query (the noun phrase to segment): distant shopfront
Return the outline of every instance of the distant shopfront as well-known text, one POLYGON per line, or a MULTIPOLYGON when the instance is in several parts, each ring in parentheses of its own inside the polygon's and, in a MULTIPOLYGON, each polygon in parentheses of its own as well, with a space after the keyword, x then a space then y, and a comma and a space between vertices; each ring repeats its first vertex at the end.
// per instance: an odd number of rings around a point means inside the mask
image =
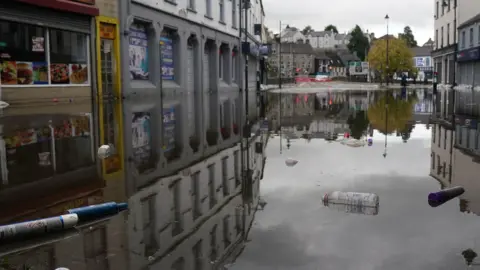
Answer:
MULTIPOLYGON (((1 181, 0 190, 9 188, 8 194, 18 194, 9 189, 44 180, 55 178, 62 183, 54 186, 60 188, 71 182, 78 180, 95 178, 96 172, 94 149, 93 129, 92 80, 92 72, 90 44, 93 18, 99 12, 90 0, 74 1, 21 0, 0 2, 0 86, 2 94, 1 99, 11 105, 4 110, 0 119, 1 135, 0 145, 1 165, 1 181)), ((45 192, 52 192, 51 186, 41 184, 36 189, 40 195, 42 187, 45 192)))

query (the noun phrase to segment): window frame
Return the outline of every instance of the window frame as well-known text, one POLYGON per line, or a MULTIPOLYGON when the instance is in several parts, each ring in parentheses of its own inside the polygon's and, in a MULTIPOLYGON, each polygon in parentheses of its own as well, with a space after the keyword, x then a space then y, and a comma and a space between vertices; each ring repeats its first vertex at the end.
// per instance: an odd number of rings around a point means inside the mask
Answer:
MULTIPOLYGON (((10 20, 0 19, 0 21, 21 25, 28 26, 32 26, 42 28, 45 32, 44 41, 44 45, 45 61, 47 65, 48 69, 47 75, 48 77, 48 84, 14 84, 8 85, 0 83, 2 87, 13 88, 31 88, 66 87, 92 87, 92 81, 93 77, 92 72, 92 64, 90 43, 91 41, 91 33, 87 33, 68 30, 61 29, 39 25, 32 24, 10 20), (51 55, 50 30, 66 31, 69 32, 83 34, 85 35, 86 53, 86 65, 88 70, 87 75, 87 83, 81 84, 52 84, 51 71, 51 55)), ((16 62, 30 62, 28 61, 13 61, 16 62)), ((69 66, 72 63, 68 63, 69 66)))

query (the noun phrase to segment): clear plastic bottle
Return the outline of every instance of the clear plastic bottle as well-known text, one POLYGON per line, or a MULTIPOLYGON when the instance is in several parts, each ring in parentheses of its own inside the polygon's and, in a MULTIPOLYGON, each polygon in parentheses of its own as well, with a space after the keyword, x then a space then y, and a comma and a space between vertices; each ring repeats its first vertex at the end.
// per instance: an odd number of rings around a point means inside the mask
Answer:
POLYGON ((378 194, 368 193, 348 192, 334 191, 333 192, 327 193, 323 196, 323 201, 325 205, 332 204, 340 204, 356 206, 361 207, 378 207, 379 203, 379 198, 378 194))
POLYGON ((354 205, 340 204, 336 204, 333 203, 326 205, 329 209, 331 209, 342 212, 349 213, 367 215, 377 215, 379 210, 379 207, 369 207, 354 205))

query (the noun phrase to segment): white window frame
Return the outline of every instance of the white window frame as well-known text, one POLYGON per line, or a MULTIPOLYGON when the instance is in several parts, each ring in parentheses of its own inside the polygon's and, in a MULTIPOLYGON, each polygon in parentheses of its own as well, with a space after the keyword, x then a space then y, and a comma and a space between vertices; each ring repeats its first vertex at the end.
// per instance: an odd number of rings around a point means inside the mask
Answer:
POLYGON ((196 6, 195 0, 188 0, 188 7, 186 8, 193 10, 195 10, 196 6))

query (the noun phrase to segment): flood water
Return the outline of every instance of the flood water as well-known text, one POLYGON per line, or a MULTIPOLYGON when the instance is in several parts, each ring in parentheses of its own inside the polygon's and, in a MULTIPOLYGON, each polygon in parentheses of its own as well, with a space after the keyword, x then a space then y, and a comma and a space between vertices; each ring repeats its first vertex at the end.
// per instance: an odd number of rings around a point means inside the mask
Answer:
MULTIPOLYGON (((455 149, 448 151, 443 134, 454 136, 455 131, 438 131, 442 128, 428 119, 434 108, 433 95, 429 90, 389 91, 338 91, 311 93, 272 93, 268 95, 268 117, 271 121, 271 132, 266 149, 267 160, 258 193, 254 194, 257 205, 250 207, 239 194, 221 202, 217 211, 179 239, 163 237, 161 230, 155 232, 147 225, 137 227, 139 211, 163 212, 159 203, 146 210, 136 208, 112 218, 55 236, 3 246, 0 257, 0 266, 4 269, 54 269, 59 266, 74 269, 181 269, 289 270, 340 269, 344 270, 465 269, 468 260, 475 264, 476 251, 480 250, 480 208, 478 176, 480 164, 463 151, 455 149), (378 209, 368 210, 323 205, 322 200, 324 194, 333 191, 346 191, 374 193, 380 197, 378 209), (434 209, 427 204, 427 195, 442 188, 462 185, 467 191, 461 196, 434 209), (252 220, 241 237, 237 225, 225 232, 224 225, 226 213, 234 213, 231 219, 248 218, 252 220), (453 156, 440 156, 438 162, 452 159, 452 169, 438 170, 437 157, 441 149, 453 156), (147 253, 139 239, 157 239, 155 248, 163 251, 147 253), (220 230, 221 239, 212 240, 212 228, 220 230), (299 163, 292 167, 284 165, 287 158, 295 159, 299 163), (439 137, 432 141, 432 133, 439 137), (225 244, 226 238, 235 240, 225 244)), ((86 194, 82 201, 132 201, 123 196, 126 179, 105 182, 105 186, 96 193, 86 194)), ((161 222, 162 214, 155 222, 161 222)))

